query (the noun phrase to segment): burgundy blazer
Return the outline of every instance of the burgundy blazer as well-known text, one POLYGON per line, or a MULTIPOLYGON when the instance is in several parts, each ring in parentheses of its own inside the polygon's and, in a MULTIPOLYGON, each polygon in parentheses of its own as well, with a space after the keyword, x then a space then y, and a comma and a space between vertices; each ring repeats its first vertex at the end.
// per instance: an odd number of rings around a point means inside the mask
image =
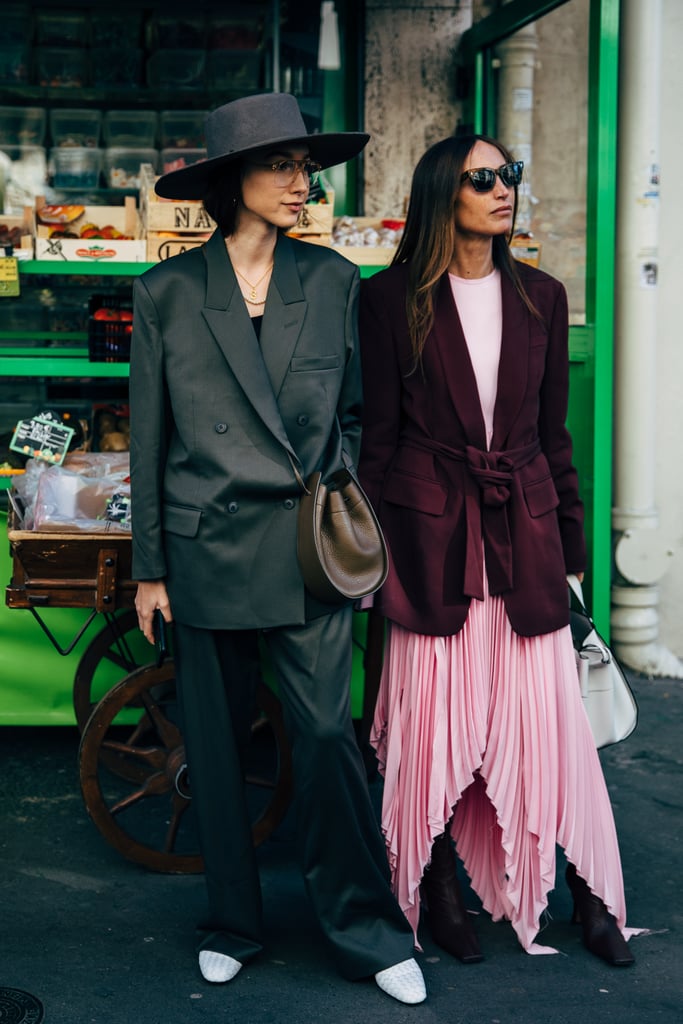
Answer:
POLYGON ((360 309, 360 338, 365 405, 359 470, 360 480, 379 515, 390 553, 390 574, 374 603, 382 614, 412 631, 432 635, 451 635, 462 629, 471 599, 482 599, 484 563, 490 592, 502 595, 513 630, 526 637, 552 631, 569 623, 566 574, 585 569, 583 518, 570 436, 565 425, 568 401, 568 309, 564 286, 544 272, 519 264, 527 292, 545 323, 532 316, 508 279, 502 274, 503 331, 491 451, 486 451, 485 428, 474 373, 447 275, 439 286, 435 307, 435 322, 424 349, 422 367, 414 371, 405 311, 406 265, 393 266, 362 282, 360 309))

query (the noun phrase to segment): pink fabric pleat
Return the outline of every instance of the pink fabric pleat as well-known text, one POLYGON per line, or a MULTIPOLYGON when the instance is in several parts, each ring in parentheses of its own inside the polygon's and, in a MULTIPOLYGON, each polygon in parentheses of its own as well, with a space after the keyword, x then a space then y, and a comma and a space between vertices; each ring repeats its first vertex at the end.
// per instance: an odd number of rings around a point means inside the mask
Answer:
POLYGON ((581 698, 570 629, 525 639, 511 630, 502 599, 486 594, 484 601, 473 600, 465 626, 456 636, 442 637, 418 635, 390 623, 371 740, 377 753, 384 780, 382 820, 395 894, 414 931, 416 944, 420 910, 419 885, 435 838, 453 816, 451 832, 475 892, 494 920, 508 919, 527 953, 557 952, 534 942, 555 879, 557 843, 628 935, 620 858, 613 815, 603 774, 581 698))

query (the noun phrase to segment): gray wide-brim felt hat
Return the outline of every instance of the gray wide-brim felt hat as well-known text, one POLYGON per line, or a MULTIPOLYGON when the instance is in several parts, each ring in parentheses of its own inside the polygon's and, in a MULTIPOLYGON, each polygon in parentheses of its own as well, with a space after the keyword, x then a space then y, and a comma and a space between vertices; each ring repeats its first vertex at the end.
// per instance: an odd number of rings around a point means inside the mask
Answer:
POLYGON ((264 93, 247 96, 221 106, 208 115, 205 124, 207 159, 203 161, 161 176, 154 186, 158 196, 169 199, 202 199, 215 172, 223 165, 264 148, 304 145, 308 148, 311 159, 325 168, 342 163, 358 155, 371 137, 363 132, 308 133, 297 100, 289 93, 264 93))

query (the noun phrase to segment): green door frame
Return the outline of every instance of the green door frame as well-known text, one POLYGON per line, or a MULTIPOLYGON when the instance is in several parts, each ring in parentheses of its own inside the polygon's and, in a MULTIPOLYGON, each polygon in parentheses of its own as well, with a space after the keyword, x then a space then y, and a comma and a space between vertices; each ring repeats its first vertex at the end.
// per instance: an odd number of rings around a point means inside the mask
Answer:
MULTIPOLYGON (((587 206, 586 227, 586 325, 570 327, 571 397, 568 421, 575 440, 575 456, 586 508, 586 530, 589 549, 589 561, 586 584, 595 620, 604 635, 609 635, 612 548, 611 533, 612 480, 614 303, 619 19, 620 0, 590 0, 589 51, 587 206)), ((493 82, 493 53, 498 42, 570 0, 511 0, 494 13, 473 25, 463 36, 460 47, 461 63, 470 70, 472 85, 471 120, 475 131, 496 135, 496 115, 493 82)))

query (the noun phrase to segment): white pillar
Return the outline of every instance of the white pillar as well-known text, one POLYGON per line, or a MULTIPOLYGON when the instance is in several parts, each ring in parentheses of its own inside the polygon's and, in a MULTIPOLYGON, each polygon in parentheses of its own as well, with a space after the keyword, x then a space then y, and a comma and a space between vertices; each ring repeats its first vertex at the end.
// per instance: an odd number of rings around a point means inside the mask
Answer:
POLYGON ((533 149, 534 76, 537 63, 536 51, 538 46, 535 24, 532 22, 496 46, 496 57, 499 69, 498 73, 499 87, 497 138, 512 152, 515 158, 524 161, 524 180, 519 190, 519 203, 516 221, 516 231, 529 231, 531 222, 531 203, 533 171, 532 163, 533 149))
POLYGON ((612 590, 612 638, 616 652, 626 665, 650 675, 683 676, 683 663, 658 643, 657 584, 667 567, 670 554, 661 538, 655 500, 657 289, 659 223, 659 139, 660 123, 659 78, 661 33, 661 0, 621 0, 619 114, 617 176, 617 218, 615 352, 614 505, 612 519, 615 536, 615 562, 618 578, 612 590))

